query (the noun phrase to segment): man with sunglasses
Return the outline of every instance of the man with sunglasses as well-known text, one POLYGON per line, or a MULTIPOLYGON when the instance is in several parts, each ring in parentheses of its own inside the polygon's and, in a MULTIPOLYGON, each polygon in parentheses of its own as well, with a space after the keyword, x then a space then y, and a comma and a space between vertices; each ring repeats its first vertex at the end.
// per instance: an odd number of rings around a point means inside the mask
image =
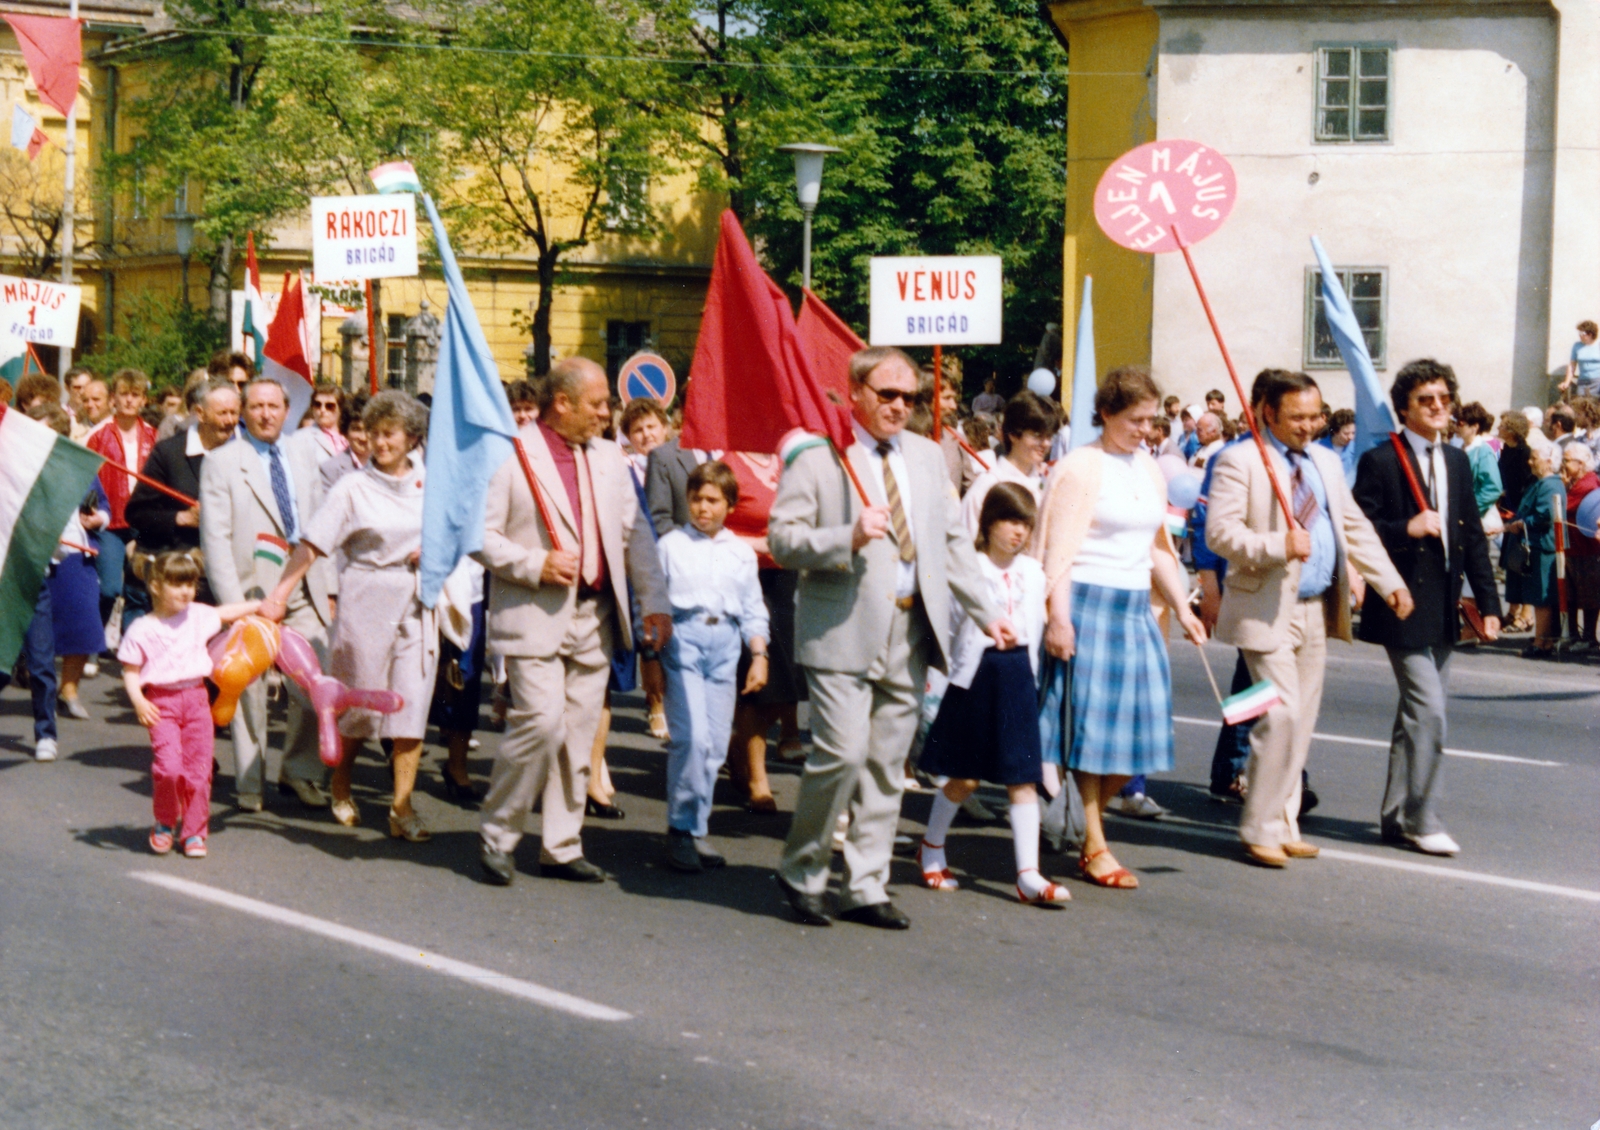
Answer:
POLYGON ((844 920, 885 929, 907 929, 910 920, 890 903, 886 888, 904 781, 904 763, 917 726, 927 668, 948 669, 952 596, 1002 648, 1015 645, 1015 630, 990 604, 976 555, 938 445, 904 430, 919 386, 916 366, 898 349, 877 347, 860 351, 851 359, 849 381, 855 441, 845 453, 872 502, 864 507, 830 446, 801 451, 783 474, 767 527, 770 552, 781 567, 800 571, 796 620, 796 652, 807 678, 813 740, 777 879, 797 919, 804 925, 829 926, 824 900, 839 813, 850 811, 839 905, 844 920))
POLYGON ((1390 394, 1401 427, 1400 443, 1382 442, 1360 457, 1353 495, 1374 526, 1414 598, 1414 613, 1401 621, 1369 587, 1363 606, 1359 638, 1385 646, 1400 689, 1380 824, 1383 841, 1435 855, 1457 855, 1459 846, 1446 830, 1435 809, 1443 752, 1448 664, 1459 633, 1458 610, 1463 574, 1469 579, 1483 617, 1483 633, 1491 640, 1499 635, 1501 608, 1473 489, 1473 472, 1466 452, 1449 445, 1446 435, 1458 386, 1451 366, 1426 358, 1401 368, 1390 394), (1407 461, 1428 505, 1420 508, 1400 458, 1407 461))

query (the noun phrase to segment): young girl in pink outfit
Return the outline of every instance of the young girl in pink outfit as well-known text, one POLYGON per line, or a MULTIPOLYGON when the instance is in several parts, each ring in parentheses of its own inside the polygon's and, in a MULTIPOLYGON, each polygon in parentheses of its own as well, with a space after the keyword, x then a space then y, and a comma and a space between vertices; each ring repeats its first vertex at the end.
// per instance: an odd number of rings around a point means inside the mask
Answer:
POLYGON ((208 833, 214 730, 204 679, 211 674, 213 664, 205 644, 228 622, 257 611, 259 600, 214 607, 193 601, 201 571, 198 553, 174 550, 151 559, 143 575, 154 604, 154 612, 130 623, 118 650, 125 687, 140 723, 149 728, 153 755, 152 774, 154 819, 149 843, 155 854, 167 854, 180 834, 185 857, 204 858, 208 833))

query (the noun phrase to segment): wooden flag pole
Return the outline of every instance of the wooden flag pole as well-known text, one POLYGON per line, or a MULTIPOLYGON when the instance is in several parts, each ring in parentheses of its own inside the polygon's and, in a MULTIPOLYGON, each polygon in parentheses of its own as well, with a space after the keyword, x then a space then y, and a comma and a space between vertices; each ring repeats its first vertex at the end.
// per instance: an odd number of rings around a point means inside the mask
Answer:
POLYGON ((376 396, 379 392, 378 343, 376 332, 376 319, 374 307, 371 280, 364 280, 365 307, 369 347, 369 372, 370 394, 376 396))

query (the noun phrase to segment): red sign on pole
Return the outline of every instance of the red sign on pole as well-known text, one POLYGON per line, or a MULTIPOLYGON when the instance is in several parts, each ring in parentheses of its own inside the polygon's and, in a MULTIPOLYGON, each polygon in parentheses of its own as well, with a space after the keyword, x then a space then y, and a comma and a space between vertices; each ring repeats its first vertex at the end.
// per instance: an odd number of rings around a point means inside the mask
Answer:
POLYGON ((1236 178, 1230 163, 1218 153, 1192 140, 1153 141, 1129 151, 1110 165, 1097 185, 1094 202, 1096 220, 1106 236, 1127 249, 1149 253, 1178 251, 1181 245, 1172 228, 1180 227, 1183 244, 1194 245, 1216 231, 1228 217, 1236 198, 1236 178))

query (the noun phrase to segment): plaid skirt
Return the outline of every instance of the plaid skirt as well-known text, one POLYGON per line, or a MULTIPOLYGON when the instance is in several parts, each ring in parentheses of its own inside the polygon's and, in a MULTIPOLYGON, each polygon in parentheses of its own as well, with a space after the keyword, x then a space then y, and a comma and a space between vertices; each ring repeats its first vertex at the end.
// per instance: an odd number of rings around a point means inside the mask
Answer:
POLYGON ((1174 752, 1170 673, 1166 646, 1151 607, 1149 589, 1129 590, 1072 583, 1072 620, 1077 641, 1070 679, 1072 734, 1067 767, 1087 773, 1128 776, 1169 771, 1174 767, 1174 752))

